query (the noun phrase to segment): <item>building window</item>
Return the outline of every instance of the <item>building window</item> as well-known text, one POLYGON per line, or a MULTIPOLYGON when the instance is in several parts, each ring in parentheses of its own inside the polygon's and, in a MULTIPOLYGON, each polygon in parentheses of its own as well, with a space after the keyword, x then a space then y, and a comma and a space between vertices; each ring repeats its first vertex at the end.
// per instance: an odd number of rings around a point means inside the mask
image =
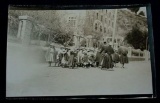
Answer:
POLYGON ((100 26, 100 32, 102 32, 102 26, 100 26))
POLYGON ((101 22, 103 20, 103 16, 101 16, 101 22))
POLYGON ((97 14, 97 20, 98 18, 98 12, 97 14))
POLYGON ((97 30, 97 22, 95 25, 95 30, 97 30))
POLYGON ((112 23, 112 28, 113 26, 113 21, 112 23))
POLYGON ((105 23, 107 23, 107 19, 105 17, 105 23))

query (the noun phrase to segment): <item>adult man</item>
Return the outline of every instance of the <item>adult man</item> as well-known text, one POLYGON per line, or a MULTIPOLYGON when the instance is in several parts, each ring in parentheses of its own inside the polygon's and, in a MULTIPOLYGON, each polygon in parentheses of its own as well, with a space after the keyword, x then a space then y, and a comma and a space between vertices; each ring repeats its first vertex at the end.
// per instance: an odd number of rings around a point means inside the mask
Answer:
POLYGON ((109 68, 113 68, 113 65, 112 54, 114 54, 114 51, 112 47, 110 46, 113 44, 109 43, 109 46, 107 48, 107 53, 109 56, 109 68))
POLYGON ((104 44, 101 48, 101 49, 100 53, 104 52, 108 52, 107 51, 108 46, 106 42, 104 42, 104 44))
POLYGON ((112 56, 111 56, 114 52, 113 47, 112 49, 111 44, 110 42, 108 46, 106 42, 104 42, 104 46, 102 46, 101 53, 102 55, 103 53, 102 60, 103 63, 101 63, 102 65, 101 64, 102 68, 108 68, 106 69, 113 68, 112 56))

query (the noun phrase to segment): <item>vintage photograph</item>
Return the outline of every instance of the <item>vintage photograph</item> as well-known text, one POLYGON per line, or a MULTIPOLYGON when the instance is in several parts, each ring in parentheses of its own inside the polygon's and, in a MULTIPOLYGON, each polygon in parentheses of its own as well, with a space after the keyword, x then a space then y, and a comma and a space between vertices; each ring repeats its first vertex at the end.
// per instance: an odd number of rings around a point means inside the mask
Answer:
POLYGON ((151 34, 148 33, 147 14, 146 7, 135 7, 114 9, 68 10, 67 9, 61 10, 36 10, 12 9, 9 5, 8 18, 7 50, 6 79, 6 96, 9 97, 42 96, 70 96, 93 95, 119 95, 142 94, 153 94, 152 79, 152 71, 151 64, 149 38, 151 34))

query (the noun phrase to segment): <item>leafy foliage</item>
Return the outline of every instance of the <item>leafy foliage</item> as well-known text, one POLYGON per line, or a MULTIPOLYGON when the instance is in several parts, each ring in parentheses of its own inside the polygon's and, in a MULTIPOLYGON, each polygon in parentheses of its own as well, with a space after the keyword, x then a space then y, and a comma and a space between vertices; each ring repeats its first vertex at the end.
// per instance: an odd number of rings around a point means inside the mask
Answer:
POLYGON ((136 7, 134 8, 126 8, 128 9, 135 13, 137 13, 139 11, 140 7, 136 7))
POLYGON ((126 41, 130 44, 136 49, 141 49, 142 50, 146 49, 146 43, 147 35, 147 31, 143 32, 138 28, 139 27, 134 26, 131 31, 132 32, 129 32, 125 38, 126 41))
POLYGON ((67 33, 66 31, 64 27, 66 27, 67 27, 67 23, 63 23, 63 25, 60 25, 61 24, 60 19, 60 15, 55 11, 57 10, 47 10, 49 11, 43 10, 31 10, 33 11, 27 10, 9 10, 9 14, 8 23, 10 34, 8 35, 14 35, 16 36, 18 31, 19 17, 19 16, 23 16, 26 15, 32 18, 33 19, 32 22, 33 24, 31 38, 33 40, 42 40, 50 42, 56 42, 62 44, 63 44, 69 40, 70 40, 71 43, 70 37, 71 33, 69 29, 67 33), (63 27, 61 26, 65 26, 63 27), (16 32, 13 32, 14 31, 16 32))
POLYGON ((142 11, 138 14, 144 16, 145 16, 144 12, 142 11))

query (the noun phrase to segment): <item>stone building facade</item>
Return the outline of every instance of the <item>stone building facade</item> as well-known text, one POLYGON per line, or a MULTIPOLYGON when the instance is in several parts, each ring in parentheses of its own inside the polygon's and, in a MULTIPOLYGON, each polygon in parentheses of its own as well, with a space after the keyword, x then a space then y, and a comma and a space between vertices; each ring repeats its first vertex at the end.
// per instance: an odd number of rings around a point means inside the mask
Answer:
MULTIPOLYGON (((115 9, 101 9, 99 10, 90 10, 86 11, 87 16, 86 14, 85 30, 85 35, 92 35, 93 37, 93 46, 98 47, 104 42, 108 42, 106 43, 112 42, 113 33, 115 29, 114 30, 115 14, 115 9)), ((116 37, 117 39, 121 39, 122 38, 116 37)), ((116 31, 118 30, 117 28, 116 31)))
MULTIPOLYGON (((68 28, 72 28, 72 31, 74 31, 73 35, 77 35, 79 41, 85 40, 87 48, 88 47, 98 47, 105 42, 110 43, 108 42, 113 42, 116 50, 118 46, 126 44, 123 41, 125 37, 125 36, 132 28, 135 24, 141 28, 146 29, 147 27, 147 19, 143 17, 136 16, 136 15, 126 10, 120 9, 119 8, 116 13, 116 10, 117 9, 99 9, 97 10, 69 10, 61 11, 67 16, 63 16, 67 22, 65 23, 70 24, 66 27, 68 28), (114 35, 114 40, 112 40, 113 38, 114 35)), ((77 41, 77 39, 76 39, 73 41, 77 41)), ((65 22, 62 23, 62 24, 63 25, 65 22)), ((81 42, 77 42, 77 44, 79 43, 81 42)))
POLYGON ((100 9, 98 10, 86 10, 86 13, 84 29, 84 35, 92 35, 93 37, 93 45, 96 45, 96 47, 99 47, 103 42, 113 42, 114 46, 113 45, 114 49, 118 49, 116 48, 121 45, 126 45, 126 42, 125 44, 124 39, 127 33, 131 31, 133 26, 138 26, 142 31, 147 30, 148 26, 147 23, 147 19, 146 17, 142 17, 138 15, 136 15, 129 11, 124 9, 117 9, 117 11, 116 13, 116 9, 100 9), (114 35, 114 40, 112 41, 113 37, 114 35), (114 25, 114 21, 115 23, 115 28, 114 25), (114 32, 115 30, 115 34, 114 32))

